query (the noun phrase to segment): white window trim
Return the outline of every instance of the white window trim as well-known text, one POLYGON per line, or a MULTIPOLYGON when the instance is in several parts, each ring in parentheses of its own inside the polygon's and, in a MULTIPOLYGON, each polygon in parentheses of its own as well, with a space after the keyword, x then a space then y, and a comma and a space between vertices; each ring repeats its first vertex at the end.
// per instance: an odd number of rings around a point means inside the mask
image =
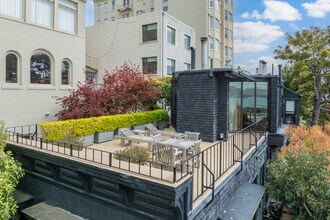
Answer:
POLYGON ((39 90, 37 89, 46 90, 51 90, 56 89, 55 86, 55 67, 56 65, 55 60, 53 56, 48 50, 42 49, 36 49, 30 54, 28 63, 29 65, 27 81, 28 79, 28 89, 35 90, 33 89, 39 90), (49 57, 51 61, 51 83, 49 84, 43 84, 31 83, 31 74, 30 69, 31 57, 32 57, 34 53, 38 52, 39 51, 46 53, 49 57))
MULTIPOLYGON (((185 32, 184 33, 184 38, 186 36, 190 37, 190 46, 189 50, 190 52, 190 48, 193 47, 192 42, 192 36, 189 34, 185 32)), ((184 44, 185 44, 185 42, 183 42, 184 44)), ((185 48, 184 47, 184 49, 185 49, 185 48)), ((187 50, 187 49, 186 48, 186 50, 187 50)), ((184 45, 184 46, 185 46, 185 45, 184 45)))
POLYGON ((3 83, 2 88, 15 89, 17 88, 18 89, 22 87, 22 58, 20 54, 16 51, 10 50, 11 51, 7 51, 4 55, 3 64, 4 62, 3 75, 3 79, 4 79, 3 83), (12 54, 16 55, 17 59, 17 83, 7 83, 6 80, 6 58, 8 54, 12 54))
POLYGON ((167 66, 167 60, 170 59, 175 61, 175 64, 174 69, 176 69, 177 59, 173 57, 168 57, 167 55, 166 60, 166 75, 171 75, 173 74, 168 74, 167 72, 167 68, 168 64, 167 66))
POLYGON ((176 38, 177 33, 177 29, 171 25, 169 24, 167 24, 166 27, 166 42, 171 45, 175 46, 177 43, 177 38, 176 40, 177 36, 176 38), (168 27, 174 29, 174 44, 173 44, 167 41, 169 40, 168 37, 168 33, 167 35, 168 28, 167 30, 168 27))

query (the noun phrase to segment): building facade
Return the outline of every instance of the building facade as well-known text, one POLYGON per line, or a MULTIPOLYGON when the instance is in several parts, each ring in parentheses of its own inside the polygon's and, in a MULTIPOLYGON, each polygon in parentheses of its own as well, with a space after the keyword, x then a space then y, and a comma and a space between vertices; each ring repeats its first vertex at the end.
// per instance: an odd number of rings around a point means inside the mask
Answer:
POLYGON ((98 70, 97 82, 100 82, 103 74, 107 71, 111 71, 117 67, 121 66, 125 62, 130 62, 139 66, 143 73, 156 74, 159 76, 171 75, 174 71, 191 69, 191 56, 190 47, 195 47, 195 33, 194 29, 188 26, 163 11, 159 11, 125 19, 120 19, 113 22, 106 23, 87 28, 86 33, 86 65, 90 67, 98 70))
POLYGON ((228 67, 233 66, 234 61, 233 58, 233 6, 234 0, 161 0, 94 0, 94 24, 96 25, 106 23, 125 18, 136 16, 147 13, 163 10, 196 30, 196 67, 197 69, 201 68, 201 45, 200 40, 203 36, 208 38, 208 68, 228 67))
POLYGON ((55 120, 54 115, 58 112, 59 108, 54 97, 67 95, 70 89, 74 88, 78 81, 84 81, 85 51, 85 0, 0 0, 0 99, 2 103, 0 109, 0 120, 4 120, 7 126, 37 123, 41 121, 46 121, 55 120))

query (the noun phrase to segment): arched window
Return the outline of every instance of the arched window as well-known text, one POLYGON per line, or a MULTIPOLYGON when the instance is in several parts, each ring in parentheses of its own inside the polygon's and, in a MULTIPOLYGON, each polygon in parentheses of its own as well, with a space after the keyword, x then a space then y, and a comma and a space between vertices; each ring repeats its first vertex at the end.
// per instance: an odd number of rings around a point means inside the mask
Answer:
POLYGON ((32 55, 30 63, 30 83, 37 84, 51 84, 51 60, 50 56, 46 53, 42 51, 37 51, 32 55))
POLYGON ((6 55, 6 83, 18 83, 18 61, 19 63, 18 57, 17 55, 13 53, 10 53, 6 55))
POLYGON ((61 84, 64 85, 69 85, 70 81, 71 69, 71 65, 69 61, 67 60, 63 60, 61 64, 61 84))

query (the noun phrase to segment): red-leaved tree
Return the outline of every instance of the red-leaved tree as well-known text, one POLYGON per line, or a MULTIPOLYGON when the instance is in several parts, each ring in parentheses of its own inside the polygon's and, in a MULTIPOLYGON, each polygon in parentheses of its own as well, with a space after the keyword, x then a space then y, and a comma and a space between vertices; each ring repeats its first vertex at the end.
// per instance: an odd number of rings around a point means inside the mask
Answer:
POLYGON ((133 112, 150 110, 155 106, 156 102, 160 97, 161 93, 158 88, 154 85, 152 78, 151 79, 148 75, 144 75, 137 66, 126 63, 124 63, 121 67, 114 69, 111 73, 107 72, 103 78, 103 84, 101 85, 100 90, 103 94, 107 111, 110 114, 126 113, 133 112))
POLYGON ((61 106, 61 110, 55 115, 59 120, 63 120, 83 118, 106 115, 106 109, 105 107, 102 93, 96 88, 92 80, 90 80, 84 85, 79 83, 77 89, 71 92, 68 96, 62 97, 55 97, 57 102, 61 106))
POLYGON ((72 91, 68 96, 62 97, 56 97, 57 102, 60 104, 61 108, 60 112, 56 115, 60 121, 61 120, 84 118, 107 115, 143 111, 150 110, 154 108, 158 99, 160 98, 161 93, 155 85, 153 80, 147 75, 142 74, 142 73, 137 66, 126 63, 124 63, 121 67, 117 68, 110 73, 107 71, 103 78, 103 82, 97 89, 91 79, 86 85, 78 84, 77 90, 72 91))

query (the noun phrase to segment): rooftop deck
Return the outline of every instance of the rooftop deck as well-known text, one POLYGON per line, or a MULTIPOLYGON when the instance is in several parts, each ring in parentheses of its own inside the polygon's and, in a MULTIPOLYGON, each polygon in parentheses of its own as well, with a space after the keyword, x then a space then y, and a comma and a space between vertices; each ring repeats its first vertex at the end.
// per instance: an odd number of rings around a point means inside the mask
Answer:
MULTIPOLYGON (((214 187, 222 182, 225 177, 231 173, 231 169, 240 166, 244 156, 249 155, 257 144, 263 137, 266 133, 266 120, 264 119, 234 134, 230 134, 227 138, 221 141, 213 143, 205 142, 201 142, 201 152, 194 156, 189 158, 175 166, 160 163, 150 160, 144 163, 133 163, 131 158, 121 158, 117 156, 116 151, 121 150, 127 147, 136 146, 148 148, 148 144, 133 142, 130 146, 121 147, 121 142, 119 139, 99 144, 95 144, 89 147, 84 147, 80 149, 74 146, 65 146, 56 142, 49 142, 37 135, 41 131, 37 132, 39 127, 35 126, 36 130, 31 127, 17 127, 14 129, 7 129, 8 137, 8 143, 42 152, 77 161, 101 168, 124 174, 133 176, 173 187, 180 185, 188 177, 193 177, 193 199, 195 207, 206 196, 214 192, 214 187)), ((162 135, 162 139, 168 139, 162 135)))

